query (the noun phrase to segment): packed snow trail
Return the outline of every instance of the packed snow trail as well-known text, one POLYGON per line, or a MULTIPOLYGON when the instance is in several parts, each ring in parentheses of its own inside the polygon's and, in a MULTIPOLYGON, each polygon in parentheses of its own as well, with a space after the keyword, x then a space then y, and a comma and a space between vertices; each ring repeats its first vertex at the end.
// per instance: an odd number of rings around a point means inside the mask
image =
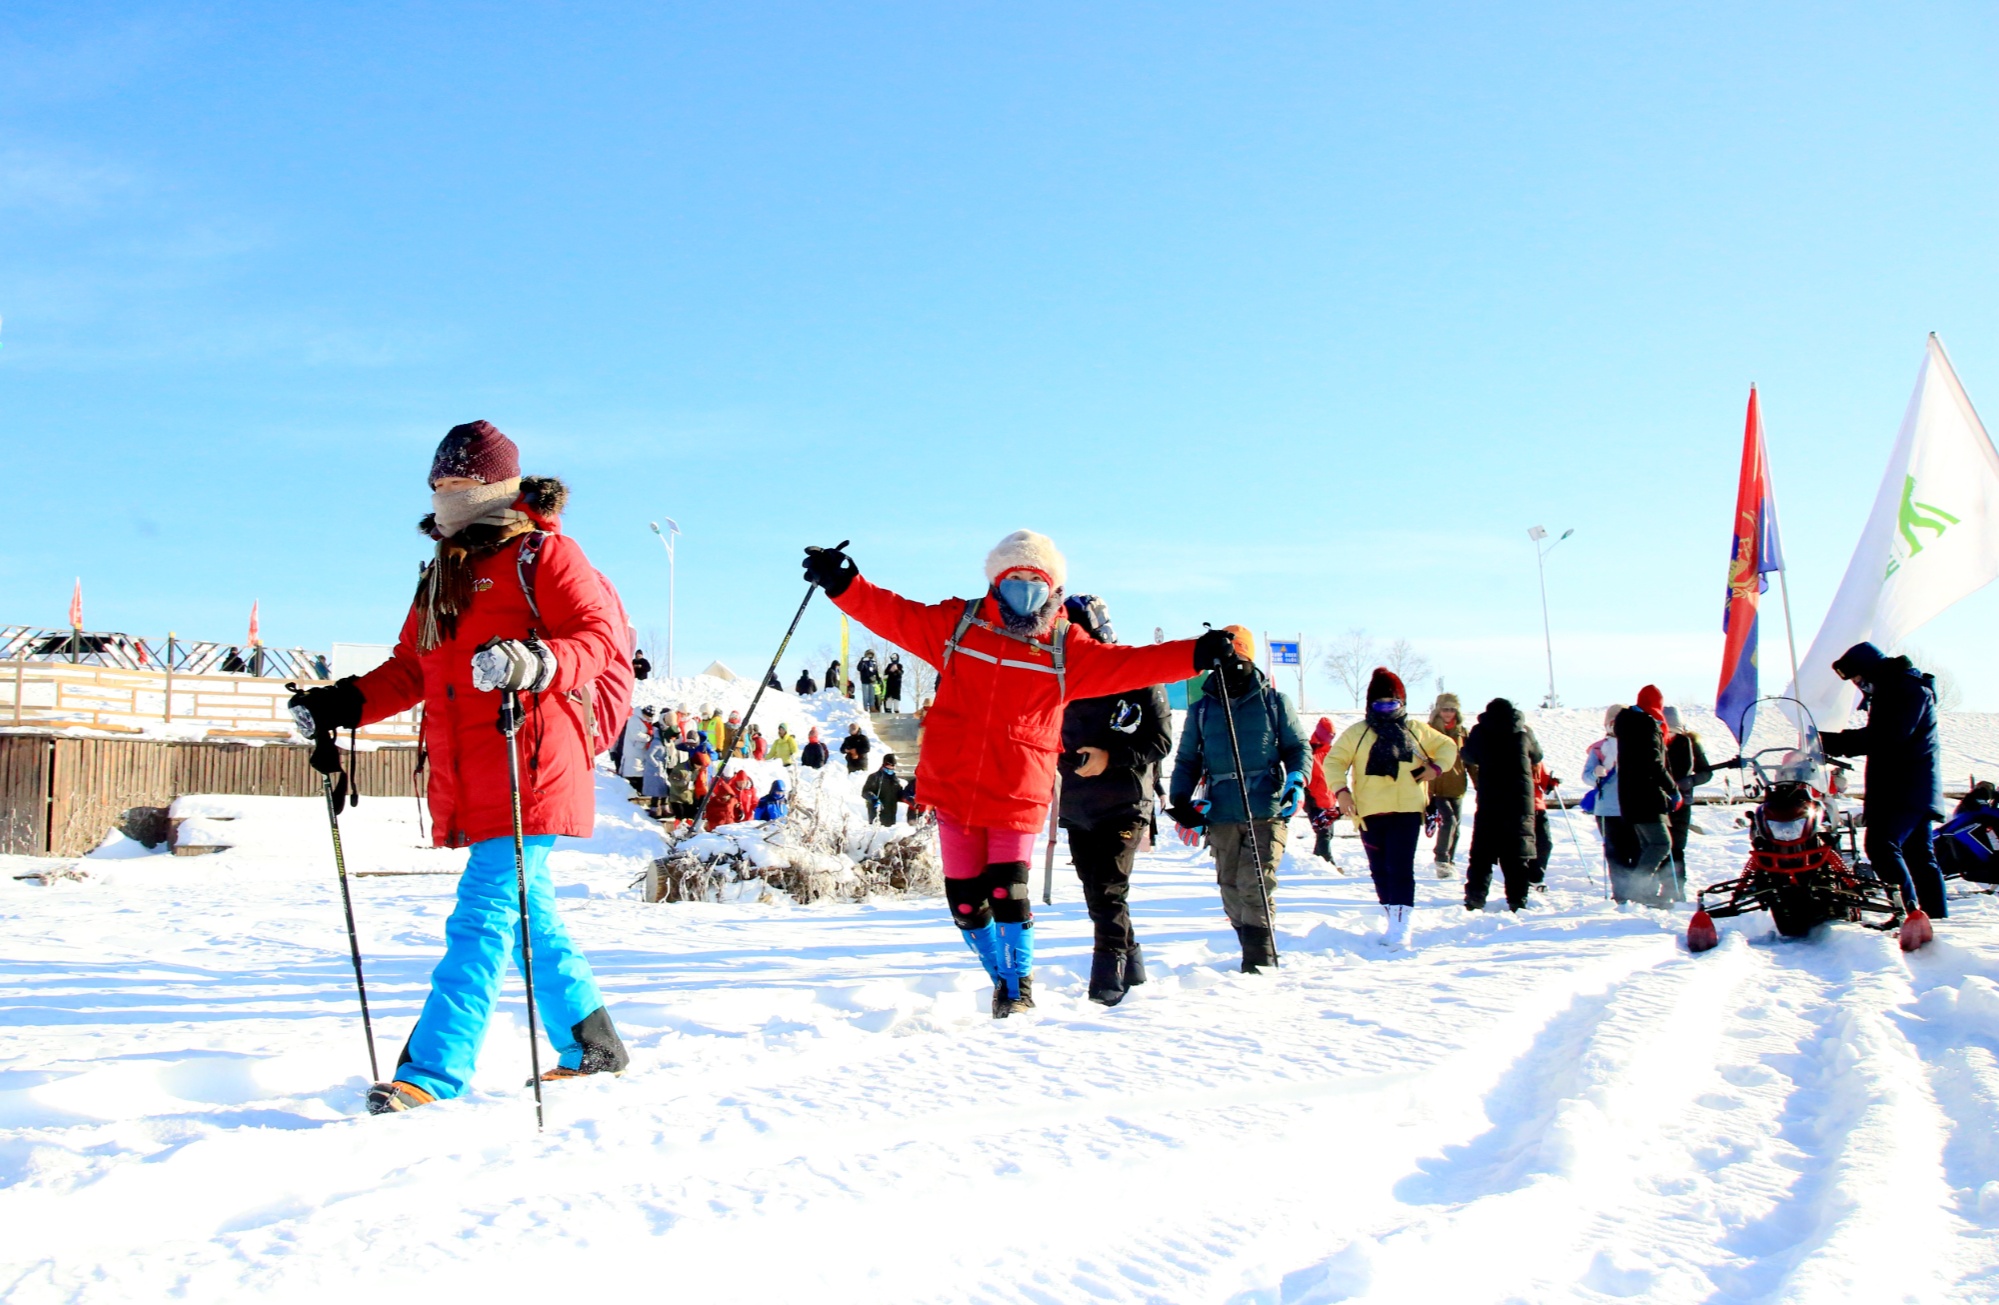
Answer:
MULTIPOLYGON (((1281 972, 1239 976, 1205 856, 1174 845, 1141 858, 1132 899, 1153 980, 1110 1011, 1085 1001, 1090 929, 1066 865, 1040 921, 1039 1012, 994 1023, 972 958, 931 899, 814 906, 638 903, 628 886, 654 843, 607 778, 598 839, 553 858, 565 917, 592 959, 635 1058, 628 1075, 552 1088, 547 1134, 534 1134, 517 979, 466 1099, 392 1118, 361 1118, 365 1061, 320 803, 301 799, 275 841, 201 859, 88 860, 85 881, 1 886, 0 1300, 345 1299, 366 1288, 505 1289, 513 1296, 636 1288, 702 1301, 1661 1301, 1990 1300, 1999 1286, 1999 910, 1987 896, 1959 901, 1938 945, 1906 959, 1884 935, 1840 927, 1802 944, 1775 940, 1764 916, 1724 923, 1722 947, 1695 959, 1679 943, 1686 915, 1612 908, 1559 829, 1553 887, 1524 917, 1463 912, 1458 881, 1422 880, 1415 950, 1386 954, 1358 843, 1336 840, 1345 876, 1292 850, 1280 889, 1281 972)), ((358 879, 357 903, 383 1055, 391 1061, 421 1002, 456 881, 443 876, 358 879)), ((346 819, 351 869, 453 869, 463 855, 417 848, 410 803, 368 803, 346 819)), ((1742 836, 1696 838, 1696 881, 1732 874, 1742 836)), ((48 864, 6 857, 10 874, 48 864)))

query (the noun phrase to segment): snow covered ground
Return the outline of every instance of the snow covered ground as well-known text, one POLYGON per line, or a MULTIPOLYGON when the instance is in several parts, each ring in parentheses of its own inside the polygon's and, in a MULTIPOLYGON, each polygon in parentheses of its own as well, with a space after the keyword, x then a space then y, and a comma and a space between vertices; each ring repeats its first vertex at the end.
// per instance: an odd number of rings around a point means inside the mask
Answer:
MULTIPOLYGON (((0 857, 0 1300, 355 1300, 367 1289, 399 1288, 437 1299, 653 1297, 697 1301, 1973 1301, 1999 1298, 1999 905, 1983 895, 1956 901, 1935 945, 1905 959, 1887 937, 1844 926, 1801 944, 1777 940, 1763 917, 1723 923, 1723 946, 1696 959, 1679 943, 1686 916, 1612 907, 1562 827, 1551 891, 1524 917, 1463 912, 1457 883, 1423 880, 1415 950, 1386 954, 1357 842, 1337 840, 1345 875, 1292 851, 1283 868, 1280 974, 1241 977, 1204 857, 1175 844, 1141 859, 1134 901, 1153 980, 1112 1011, 1084 1000, 1089 932, 1072 873, 1058 860, 1055 906, 1040 909, 1039 1013, 989 1020, 985 985, 937 901, 644 905, 630 888, 657 840, 607 777, 597 838, 553 856, 564 916, 594 961, 635 1057, 628 1075, 551 1089, 547 1132, 534 1133, 521 1003, 511 990, 468 1099, 393 1118, 362 1116, 366 1062, 320 804, 228 799, 235 850, 197 858, 104 855, 45 885, 12 879, 51 862, 0 857)), ((355 881, 381 1054, 387 1068, 418 1010, 452 896, 458 854, 419 848, 411 803, 371 799, 345 820, 350 869, 405 872, 355 881)), ((1701 882, 1731 874, 1744 849, 1723 808, 1704 808, 1694 850, 1701 882)))

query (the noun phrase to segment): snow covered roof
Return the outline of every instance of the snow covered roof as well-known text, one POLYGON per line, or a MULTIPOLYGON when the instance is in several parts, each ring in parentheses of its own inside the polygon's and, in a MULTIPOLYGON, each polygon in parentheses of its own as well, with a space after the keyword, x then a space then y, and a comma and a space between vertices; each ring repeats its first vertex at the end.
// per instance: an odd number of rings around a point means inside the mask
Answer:
POLYGON ((701 674, 733 682, 741 678, 729 668, 720 659, 712 662, 701 674))

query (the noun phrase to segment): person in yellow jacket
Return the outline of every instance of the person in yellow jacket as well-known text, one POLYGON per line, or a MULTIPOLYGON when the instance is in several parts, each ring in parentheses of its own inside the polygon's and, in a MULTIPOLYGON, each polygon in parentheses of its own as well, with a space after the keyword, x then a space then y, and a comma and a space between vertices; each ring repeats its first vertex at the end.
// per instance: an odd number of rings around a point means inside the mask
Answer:
POLYGON ((798 752, 797 739, 788 733, 788 724, 780 723, 777 728, 777 736, 769 745, 766 755, 767 759, 790 765, 795 759, 798 752))
POLYGON ((1414 859, 1430 798, 1428 783, 1456 766, 1458 746, 1449 736, 1407 716, 1406 691, 1398 676, 1385 668, 1375 668, 1368 686, 1366 716, 1337 736, 1323 763, 1323 773, 1341 814, 1356 821, 1387 926, 1380 942, 1394 949, 1407 945, 1414 894, 1414 859))

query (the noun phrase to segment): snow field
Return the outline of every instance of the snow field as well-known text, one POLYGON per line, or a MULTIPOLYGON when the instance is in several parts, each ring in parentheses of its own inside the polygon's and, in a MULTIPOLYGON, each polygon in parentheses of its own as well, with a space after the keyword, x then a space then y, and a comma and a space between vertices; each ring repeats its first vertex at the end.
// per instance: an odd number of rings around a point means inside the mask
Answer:
MULTIPOLYGON (((548 1132, 534 1134, 518 980, 510 980, 471 1096, 401 1117, 361 1118, 366 1065, 320 801, 214 798, 200 803, 234 849, 202 858, 92 857, 84 881, 0 882, 0 1300, 351 1300, 357 1289, 657 1292, 701 1301, 1604 1301, 1989 1300, 1999 1283, 1999 906, 1983 895, 1959 899, 1931 948, 1904 958, 1888 936, 1842 927, 1800 944, 1776 939, 1765 917, 1722 922, 1722 947, 1696 959, 1680 943, 1687 913, 1612 907, 1556 814, 1554 882, 1526 915, 1469 914, 1420 861, 1415 949, 1387 954, 1357 841, 1335 840, 1346 875, 1310 858, 1301 821, 1282 870, 1279 974, 1241 977, 1204 854, 1172 844, 1141 857, 1132 900, 1153 980, 1110 1011, 1085 1000, 1090 931, 1066 856, 1058 856, 1055 906, 1039 908, 1038 1013, 990 1021, 984 980, 935 899, 646 906, 628 888, 658 843, 616 779, 600 778, 598 836, 553 855, 564 918, 592 959, 635 1059, 624 1078, 551 1088, 548 1132)), ((385 1070, 421 1005, 456 881, 445 876, 356 878, 354 888, 385 1070)), ((370 799, 342 820, 350 870, 453 870, 464 854, 419 848, 412 802, 370 799)), ((1745 848, 1725 809, 1702 808, 1692 878, 1699 885, 1734 874, 1745 848)), ((11 876, 49 863, 0 857, 11 876)))

